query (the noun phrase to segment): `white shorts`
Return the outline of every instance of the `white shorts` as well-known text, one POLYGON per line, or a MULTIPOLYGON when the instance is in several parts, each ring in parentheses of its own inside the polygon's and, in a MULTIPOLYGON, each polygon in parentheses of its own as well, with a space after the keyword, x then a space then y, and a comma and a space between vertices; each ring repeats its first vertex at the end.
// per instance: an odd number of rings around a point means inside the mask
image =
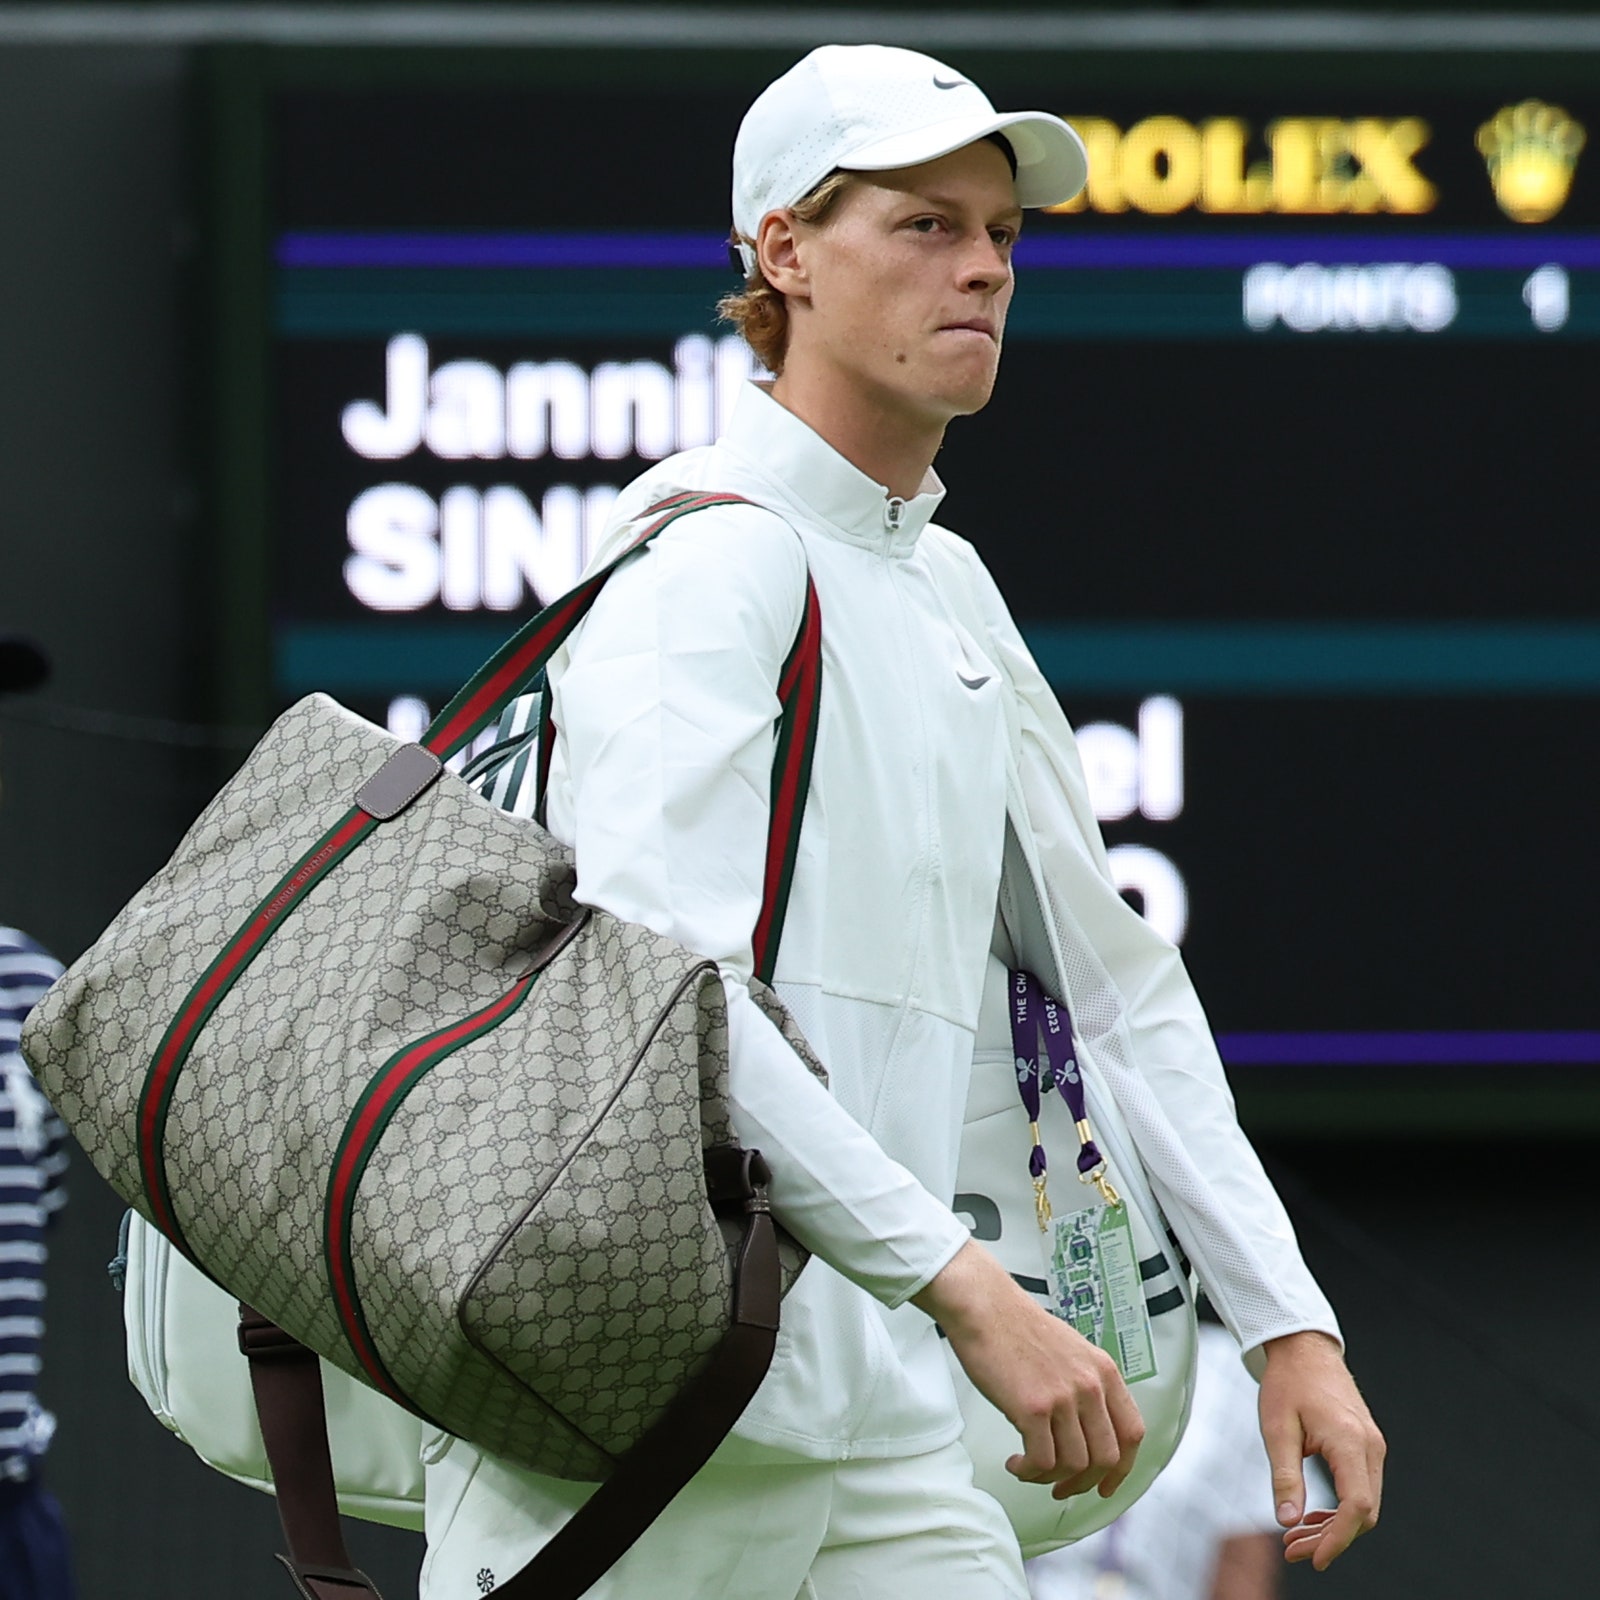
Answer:
MULTIPOLYGON (((1028 1590, 1015 1537, 999 1504, 973 1485, 970 1460, 958 1442, 916 1457, 824 1462, 737 1447, 702 1469, 623 1559, 589 1591, 586 1600, 1028 1600, 1028 1590)), ((531 1475, 456 1441, 427 1469, 427 1553, 420 1577, 420 1600, 476 1600, 520 1569, 586 1497, 591 1488, 531 1475)))

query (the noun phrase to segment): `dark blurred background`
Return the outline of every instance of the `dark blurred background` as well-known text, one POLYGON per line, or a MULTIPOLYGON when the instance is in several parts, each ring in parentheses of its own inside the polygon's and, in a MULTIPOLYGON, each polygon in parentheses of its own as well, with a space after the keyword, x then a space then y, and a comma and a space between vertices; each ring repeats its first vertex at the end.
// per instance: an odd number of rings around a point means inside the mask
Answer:
MULTIPOLYGON (((1600 672, 1588 486, 1599 257, 1598 152, 1580 157, 1567 212, 1545 227, 1571 320, 1536 337, 1520 228, 1501 214, 1469 143, 1430 214, 1239 218, 1113 214, 1040 219, 1035 322, 1017 321, 1007 408, 954 432, 942 464, 951 515, 993 564, 1076 722, 1101 725, 1109 775, 1152 695, 1183 702, 1185 808, 1174 818, 1104 803, 1109 840, 1161 855, 1185 885, 1184 945, 1229 1054, 1244 1119, 1282 1187, 1392 1450, 1384 1527, 1325 1575, 1291 1574, 1291 1595, 1566 1597, 1590 1592, 1600 1520, 1590 1482, 1600 1417, 1588 1380, 1596 1320, 1594 1144, 1600 1089, 1590 935, 1599 901, 1589 819, 1600 672), (1237 315, 1241 256, 1208 266, 1207 238, 1287 261, 1440 260, 1469 236, 1513 240, 1490 267, 1460 267, 1455 330, 1296 341, 1286 323, 1253 341, 1237 315), (1172 247, 1129 299, 1124 257, 1142 230, 1172 247), (1455 667, 1438 667, 1439 626, 1464 627, 1455 667), (1370 258, 1344 242, 1362 233, 1389 240, 1370 258), (1116 246, 1098 267, 1080 241, 1116 246)), ((999 102, 1030 91, 1062 114, 1138 117, 1427 115, 1452 135, 1531 95, 1600 115, 1600 12, 1361 6, 1152 10, 1013 5, 936 14, 921 6, 654 12, 650 8, 0 5, 0 625, 39 637, 57 664, 45 693, 0 704, 0 914, 70 962, 151 872, 306 673, 380 720, 429 695, 514 617, 457 618, 435 604, 375 622, 338 583, 351 497, 385 479, 548 488, 547 463, 360 463, 339 445, 339 405, 383 396, 385 339, 417 327, 445 360, 668 355, 679 327, 666 303, 623 336, 606 319, 657 288, 578 266, 575 279, 399 278, 375 256, 345 273, 289 260, 283 239, 456 228, 695 234, 715 242, 736 109, 811 43, 875 38, 929 49, 971 70, 999 102), (597 202, 581 179, 630 103, 658 146, 635 188, 597 202), (389 678, 340 682, 337 662, 402 621, 389 678), (516 297, 572 292, 570 332, 516 297), (465 170, 476 115, 509 132, 465 170)), ((209 1473, 156 1425, 124 1378, 119 1300, 105 1276, 122 1206, 79 1157, 52 1253, 44 1398, 61 1419, 49 1476, 68 1513, 87 1600, 279 1592, 272 1504, 209 1473)), ((392 1596, 411 1593, 421 1540, 358 1526, 356 1552, 392 1596)), ((627 480, 642 460, 568 472, 580 486, 627 480)), ((705 299, 722 280, 695 264, 673 292, 705 299)))

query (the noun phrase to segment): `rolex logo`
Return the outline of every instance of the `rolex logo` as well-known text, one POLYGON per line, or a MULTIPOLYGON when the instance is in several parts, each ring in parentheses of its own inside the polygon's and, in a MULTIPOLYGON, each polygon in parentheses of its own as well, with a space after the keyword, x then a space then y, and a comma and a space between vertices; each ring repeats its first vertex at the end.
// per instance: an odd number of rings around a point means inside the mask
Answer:
POLYGON ((1477 147, 1484 156, 1498 204, 1508 216, 1520 223, 1541 223, 1558 214, 1568 198, 1579 153, 1586 142, 1586 130, 1562 108, 1531 99, 1500 110, 1477 131, 1477 147))

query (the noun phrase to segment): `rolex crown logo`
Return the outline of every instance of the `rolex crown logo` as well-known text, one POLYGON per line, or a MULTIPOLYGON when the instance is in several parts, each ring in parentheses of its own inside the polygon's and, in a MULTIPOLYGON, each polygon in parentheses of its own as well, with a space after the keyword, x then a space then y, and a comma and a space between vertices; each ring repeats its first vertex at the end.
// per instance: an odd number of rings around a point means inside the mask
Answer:
POLYGON ((1502 108, 1478 130, 1476 143, 1486 162, 1498 204, 1508 216, 1520 223, 1541 223, 1559 213, 1570 192, 1578 156, 1586 141, 1586 130, 1562 108, 1531 99, 1502 108))

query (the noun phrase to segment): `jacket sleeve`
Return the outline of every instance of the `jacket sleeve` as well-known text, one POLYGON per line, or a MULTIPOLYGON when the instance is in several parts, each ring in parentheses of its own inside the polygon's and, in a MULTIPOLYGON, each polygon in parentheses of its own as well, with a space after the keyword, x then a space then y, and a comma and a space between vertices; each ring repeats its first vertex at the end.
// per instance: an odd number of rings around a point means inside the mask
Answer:
POLYGON ((1178 950, 1126 903, 1115 888, 1070 726, 1054 694, 1031 656, 989 573, 969 550, 991 640, 1016 694, 1019 709, 1023 798, 1044 869, 1046 895, 1063 941, 1075 1022, 1127 1122, 1162 1208, 1251 1370, 1260 1376, 1266 1340, 1299 1331, 1318 1330, 1340 1338, 1335 1314, 1302 1259, 1290 1220, 1242 1129, 1210 1027, 1178 950))
POLYGON ((770 513, 738 507, 702 511, 685 518, 617 570, 568 646, 550 665, 556 736, 549 793, 548 826, 575 848, 579 900, 665 934, 720 964, 728 1000, 734 1125, 742 1142, 763 1152, 773 1170, 774 1213, 804 1246, 887 1305, 897 1306, 927 1283, 969 1238, 962 1224, 840 1107, 750 998, 752 935, 762 901, 779 672, 793 644, 805 602, 806 562, 798 535, 770 513))

